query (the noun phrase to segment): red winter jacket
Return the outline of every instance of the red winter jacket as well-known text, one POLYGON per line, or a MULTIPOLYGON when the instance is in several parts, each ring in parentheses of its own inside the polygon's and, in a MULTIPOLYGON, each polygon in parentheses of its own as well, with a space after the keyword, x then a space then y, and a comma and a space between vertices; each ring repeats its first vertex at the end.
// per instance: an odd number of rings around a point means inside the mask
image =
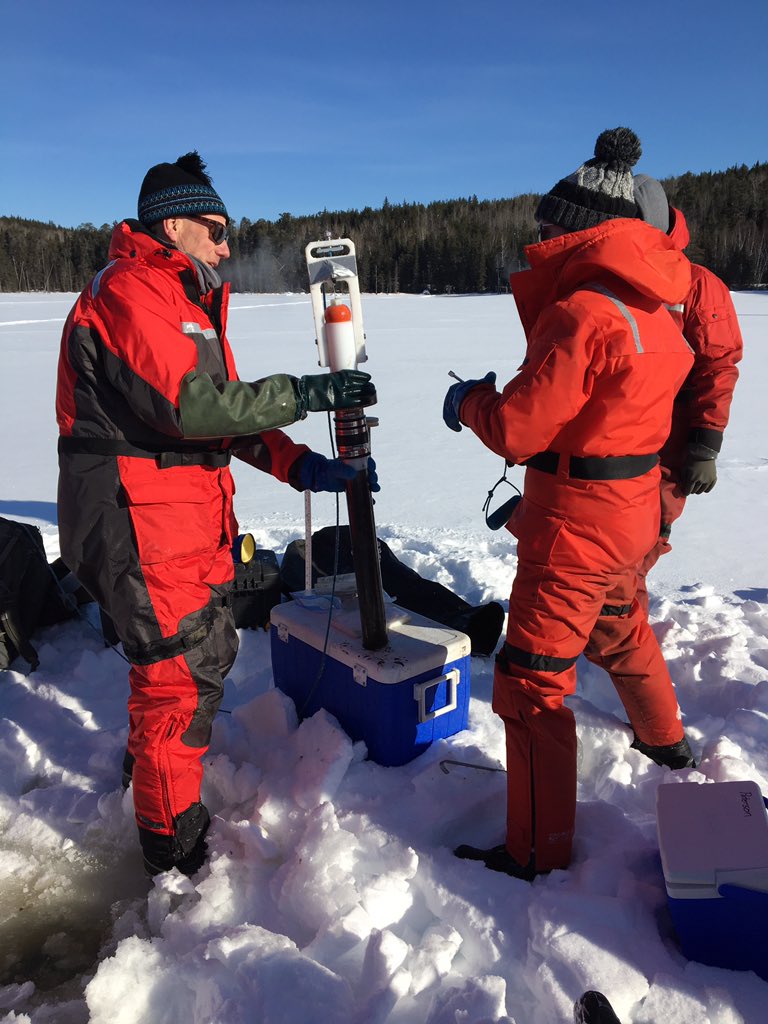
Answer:
POLYGON ((608 509, 639 502, 658 503, 658 469, 639 478, 604 481, 599 486, 573 481, 564 489, 567 456, 607 456, 650 455, 659 451, 669 432, 673 398, 692 365, 691 353, 665 306, 681 301, 690 288, 690 264, 677 247, 657 230, 637 220, 615 219, 586 230, 560 236, 525 249, 532 269, 511 275, 510 281, 528 341, 527 356, 519 373, 498 394, 492 385, 480 385, 470 390, 461 406, 460 417, 488 447, 511 462, 521 463, 540 452, 559 454, 561 470, 556 476, 530 469, 526 473, 526 495, 551 508, 573 501, 585 508, 591 504, 570 496, 578 492, 608 509))
MULTIPOLYGON (((188 561, 190 582, 225 583, 234 573, 228 547, 237 529, 232 509, 233 481, 227 464, 233 443, 239 457, 297 487, 297 459, 307 450, 273 427, 293 422, 298 412, 291 378, 279 374, 251 384, 239 381, 226 334, 228 285, 201 295, 196 266, 187 255, 162 243, 137 222, 127 220, 114 228, 108 264, 80 295, 65 324, 60 355, 56 407, 60 433, 59 531, 63 558, 78 578, 114 617, 135 615, 135 604, 144 600, 150 566, 188 561)), ((175 633, 180 618, 194 610, 200 593, 173 588, 158 597, 163 575, 159 570, 152 616, 146 606, 147 622, 157 616, 163 636, 175 633)), ((156 626, 150 622, 147 639, 156 639, 156 626)))
MULTIPOLYGON (((662 463, 678 466, 682 460, 688 442, 699 442, 719 452, 727 423, 738 372, 737 365, 743 355, 743 343, 736 313, 728 288, 716 275, 703 266, 691 263, 691 287, 681 303, 670 310, 693 351, 694 364, 675 401, 672 432, 668 443, 662 451, 662 463)), ((673 243, 682 251, 688 245, 690 236, 682 211, 670 207, 672 225, 668 233, 673 243)))

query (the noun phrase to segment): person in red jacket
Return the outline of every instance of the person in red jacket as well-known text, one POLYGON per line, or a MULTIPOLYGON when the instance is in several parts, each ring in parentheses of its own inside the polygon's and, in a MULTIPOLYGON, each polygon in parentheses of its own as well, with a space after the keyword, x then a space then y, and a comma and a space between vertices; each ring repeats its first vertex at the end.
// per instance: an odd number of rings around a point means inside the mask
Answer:
POLYGON ((130 663, 129 734, 124 775, 132 777, 135 812, 146 868, 152 874, 175 867, 190 875, 204 863, 209 815, 200 798, 202 763, 223 691, 223 680, 237 653, 237 636, 227 598, 234 572, 231 547, 238 531, 233 509, 234 484, 228 467, 232 454, 300 490, 340 490, 353 470, 291 441, 279 428, 316 411, 372 404, 376 396, 368 375, 352 371, 297 378, 280 373, 251 383, 239 381, 226 333, 229 291, 215 269, 228 255, 228 213, 196 151, 148 170, 139 195, 137 220, 122 221, 113 232, 108 262, 80 295, 65 324, 60 354, 56 406, 60 434, 58 514, 62 559, 111 619, 130 663))
MULTIPOLYGON (((743 342, 731 295, 725 283, 703 265, 691 264, 691 287, 681 303, 669 308, 694 353, 694 364, 675 400, 670 434, 661 451, 661 529, 657 541, 645 557, 639 570, 638 597, 647 606, 646 575, 662 555, 672 550, 669 539, 673 523, 682 515, 687 495, 709 493, 717 481, 716 461, 721 449, 743 352, 743 342)), ((683 213, 669 205, 664 189, 657 180, 643 174, 635 176, 634 187, 636 200, 643 219, 666 234, 681 251, 688 245, 690 237, 683 213)))
POLYGON ((507 526, 517 539, 517 569, 510 598, 506 640, 495 663, 493 707, 505 723, 508 791, 506 842, 487 851, 463 844, 455 854, 522 878, 569 865, 571 859, 576 803, 576 734, 573 714, 563 702, 576 686, 575 663, 602 622, 620 623, 610 645, 602 645, 602 659, 622 700, 635 734, 634 745, 653 759, 673 767, 693 764, 673 686, 658 644, 635 593, 637 565, 657 536, 659 511, 658 452, 669 431, 674 396, 690 369, 693 356, 665 307, 681 301, 691 287, 689 262, 672 242, 638 218, 631 168, 640 155, 640 140, 627 128, 602 132, 592 158, 543 197, 536 211, 541 241, 525 249, 531 268, 509 278, 528 342, 522 370, 498 392, 494 375, 453 385, 445 397, 444 420, 454 430, 466 424, 487 447, 511 463, 526 465, 524 493, 507 526))

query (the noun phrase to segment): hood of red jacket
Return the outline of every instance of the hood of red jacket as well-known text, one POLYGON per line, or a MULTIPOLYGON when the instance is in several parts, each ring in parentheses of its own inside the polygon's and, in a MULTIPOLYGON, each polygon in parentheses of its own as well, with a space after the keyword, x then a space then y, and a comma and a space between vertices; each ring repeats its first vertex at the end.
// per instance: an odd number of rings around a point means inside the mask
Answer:
POLYGON ((670 227, 667 233, 672 242, 682 251, 686 248, 690 240, 690 235, 686 220, 682 212, 674 207, 670 206, 669 210, 670 214, 670 227))
POLYGON ((605 283, 609 287, 617 278, 648 300, 665 304, 682 302, 690 287, 690 264, 673 240, 653 227, 637 219, 617 218, 585 230, 566 234, 526 247, 525 252, 532 269, 510 275, 510 282, 524 326, 527 331, 545 306, 568 296, 580 287, 591 282, 605 283))
POLYGON ((110 242, 109 253, 110 260, 140 258, 145 260, 154 257, 161 258, 164 264, 177 266, 181 268, 193 268, 192 262, 186 254, 156 237, 139 221, 128 219, 119 223, 114 227, 110 242))
POLYGON ((664 303, 678 302, 686 295, 690 281, 689 263, 673 240, 646 223, 634 219, 620 218, 607 221, 593 228, 567 234, 525 248, 532 270, 546 271, 554 277, 558 297, 564 297, 580 286, 608 272, 648 298, 664 303))

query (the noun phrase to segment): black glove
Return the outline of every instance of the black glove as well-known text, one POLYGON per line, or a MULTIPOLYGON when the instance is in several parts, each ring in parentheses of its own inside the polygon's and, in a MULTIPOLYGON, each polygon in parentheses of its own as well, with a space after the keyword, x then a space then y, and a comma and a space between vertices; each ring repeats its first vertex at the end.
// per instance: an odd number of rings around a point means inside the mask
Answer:
POLYGON ((717 452, 707 446, 700 443, 688 444, 688 453, 680 474, 680 487, 685 495, 707 493, 713 489, 717 480, 716 465, 717 452))
POLYGON ((301 418, 309 411, 327 411, 358 407, 365 407, 375 404, 377 400, 376 391, 369 374, 354 370, 342 370, 337 372, 304 376, 293 380, 301 418))

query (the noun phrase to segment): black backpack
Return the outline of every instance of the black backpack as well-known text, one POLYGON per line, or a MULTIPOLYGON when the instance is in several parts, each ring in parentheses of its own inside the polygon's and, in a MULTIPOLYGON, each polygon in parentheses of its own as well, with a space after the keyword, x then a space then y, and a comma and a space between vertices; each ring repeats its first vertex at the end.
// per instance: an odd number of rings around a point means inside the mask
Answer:
POLYGON ((273 551, 265 549, 256 549, 251 559, 246 563, 235 562, 235 575, 231 592, 231 605, 236 628, 269 628, 270 614, 272 607, 281 602, 282 595, 280 571, 276 555, 273 551))
POLYGON ((32 671, 39 665, 39 659, 30 639, 36 627, 57 623, 73 616, 75 601, 68 601, 57 581, 68 572, 62 562, 48 563, 40 530, 35 526, 10 520, 0 517, 0 669, 7 668, 18 654, 30 664, 32 671))

